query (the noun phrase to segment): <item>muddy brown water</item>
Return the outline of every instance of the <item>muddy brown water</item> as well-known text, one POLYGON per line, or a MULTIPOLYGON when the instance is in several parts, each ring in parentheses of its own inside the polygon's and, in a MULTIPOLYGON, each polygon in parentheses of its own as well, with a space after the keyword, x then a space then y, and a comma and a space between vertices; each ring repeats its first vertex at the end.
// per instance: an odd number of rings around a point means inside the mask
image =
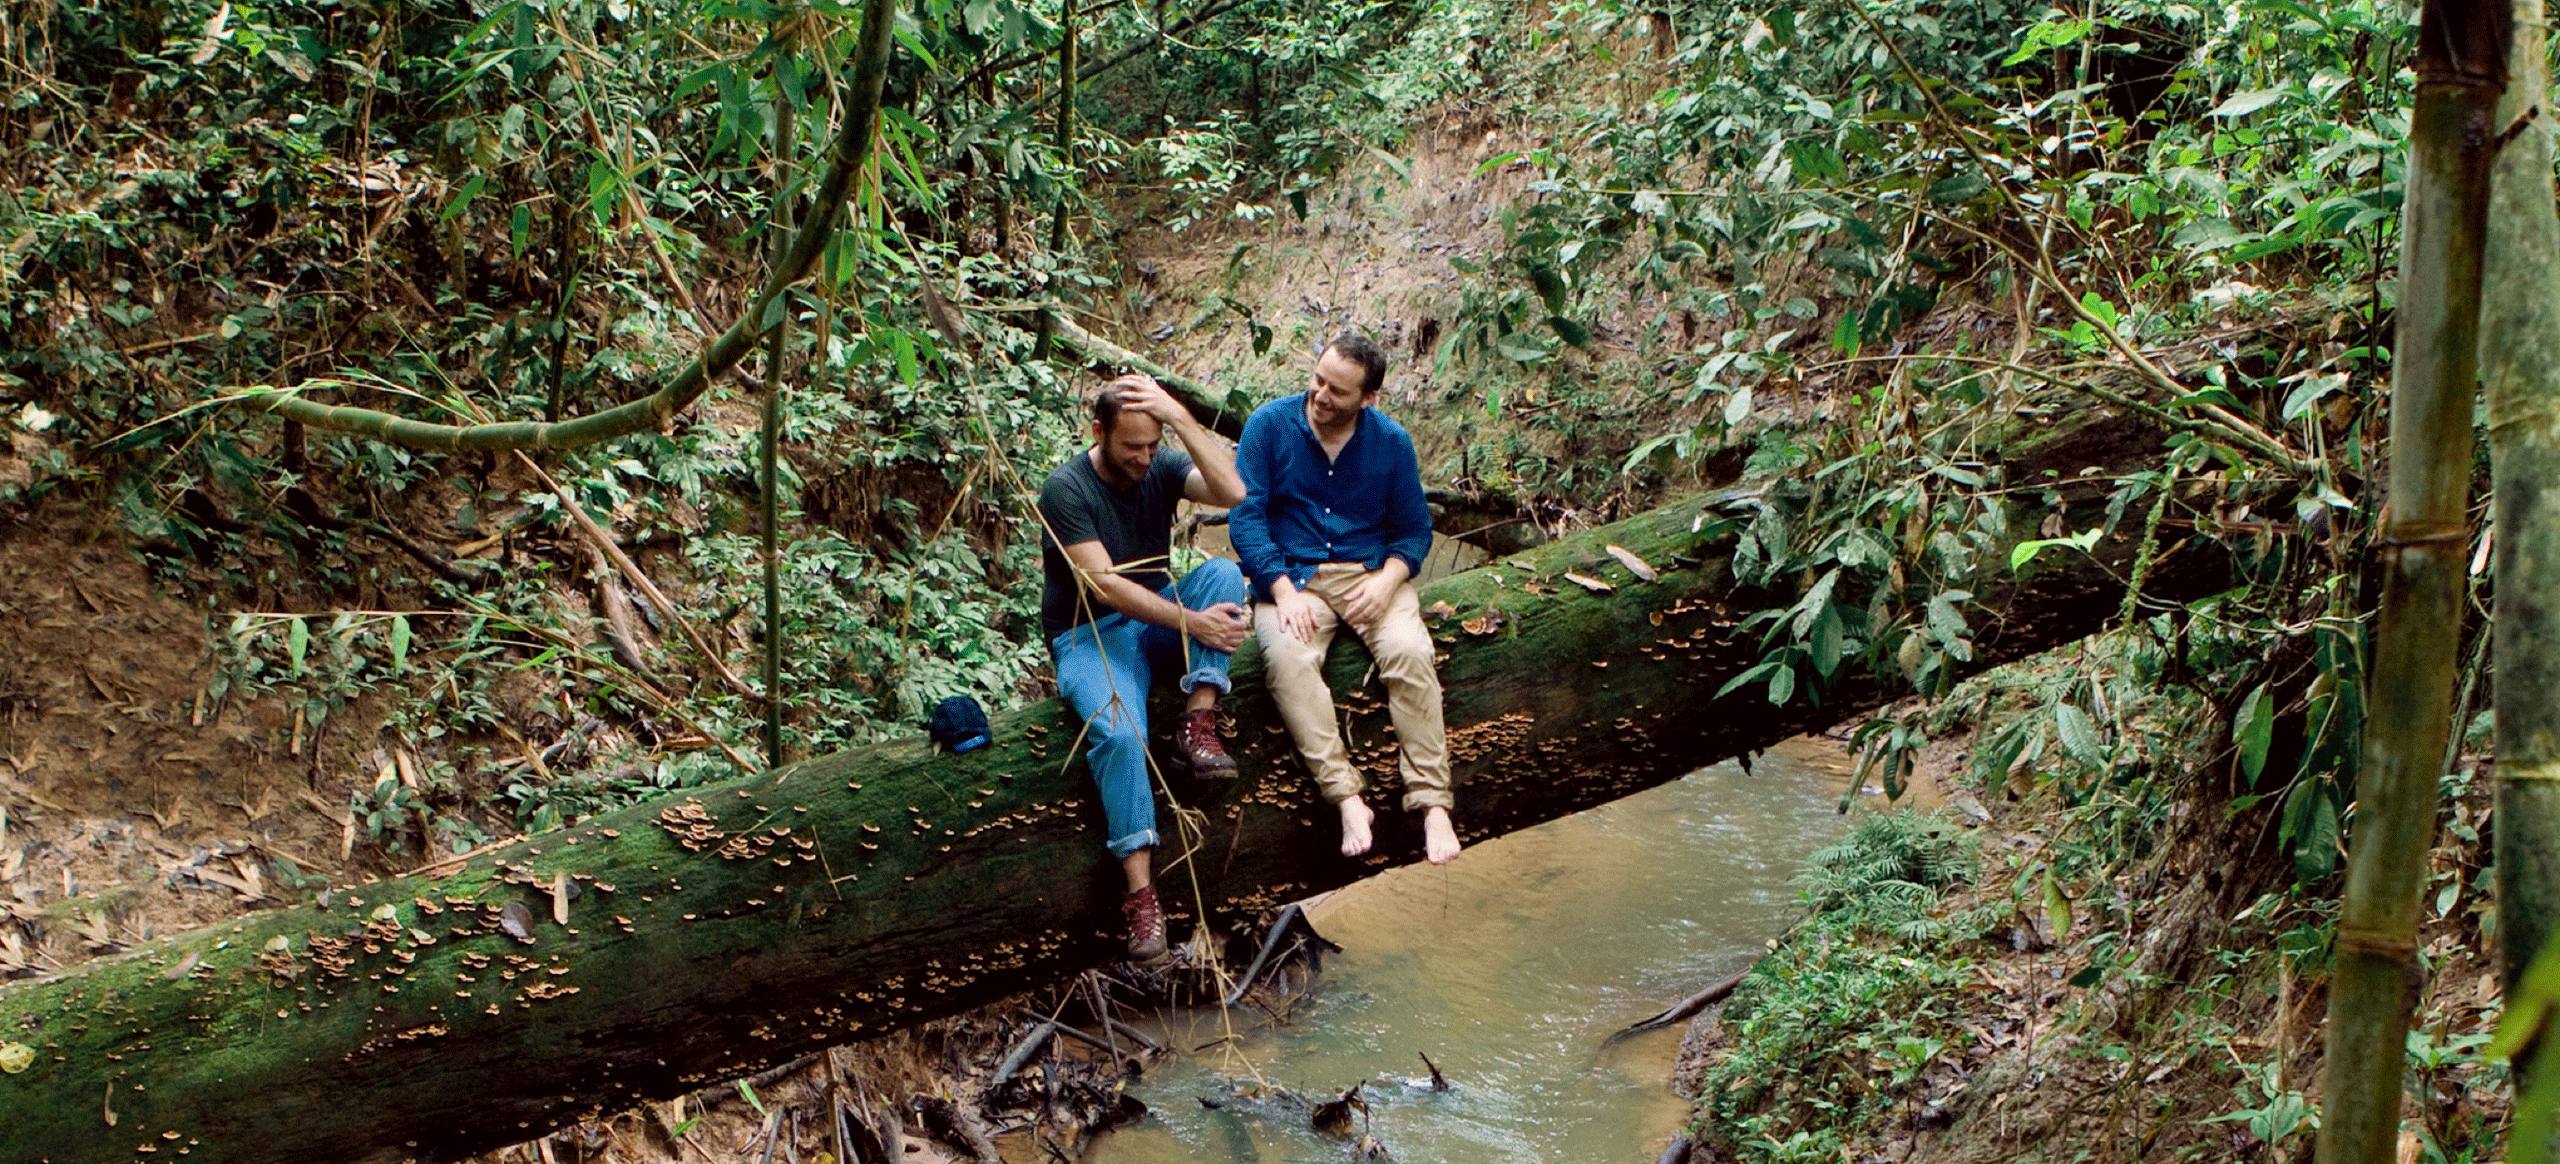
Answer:
POLYGON ((1687 1107, 1668 1082, 1685 1023, 1602 1046, 1611 1033, 1746 965, 1800 913, 1790 881, 1810 854, 1842 835, 1840 749, 1828 740, 1792 741, 1756 759, 1751 775, 1728 763, 1582 814, 1474 846, 1450 867, 1405 866, 1319 899, 1309 910, 1318 931, 1344 947, 1281 1022, 1262 1011, 1184 1013, 1152 1023, 1152 1032, 1185 1050, 1131 1085, 1155 1113, 1142 1124, 1103 1138, 1088 1159, 1099 1164, 1292 1162, 1348 1159, 1346 1145, 1313 1132, 1304 1109, 1272 1094, 1276 1087, 1315 1103, 1366 1079, 1367 1130, 1397 1161, 1649 1163, 1686 1122, 1687 1107), (1431 1092, 1421 1053, 1438 1063, 1453 1089, 1431 1092), (1232 1032, 1232 1041, 1191 1052, 1232 1032))

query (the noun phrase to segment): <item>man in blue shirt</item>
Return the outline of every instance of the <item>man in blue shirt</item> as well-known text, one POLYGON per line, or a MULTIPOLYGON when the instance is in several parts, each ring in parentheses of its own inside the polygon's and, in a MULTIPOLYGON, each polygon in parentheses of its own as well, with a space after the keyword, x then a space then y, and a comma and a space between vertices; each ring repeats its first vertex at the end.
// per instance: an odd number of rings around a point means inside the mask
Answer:
POLYGON ((1431 527, 1412 439, 1400 425, 1372 408, 1384 380, 1386 357, 1365 335, 1346 331, 1320 353, 1308 392, 1265 405, 1249 417, 1236 453, 1247 496, 1230 514, 1231 541, 1256 594, 1255 623, 1275 701, 1324 797, 1340 810, 1343 854, 1355 857, 1371 849, 1374 813, 1362 799, 1363 777, 1349 761, 1321 667, 1337 626, 1347 622, 1368 646, 1388 692, 1405 790, 1404 809, 1422 812, 1426 858, 1445 865, 1459 854, 1434 646, 1411 583, 1430 547, 1431 527))
POLYGON ((1181 499, 1229 507, 1243 500, 1243 488, 1228 448, 1150 377, 1132 374, 1105 386, 1092 405, 1094 444, 1051 473, 1039 495, 1045 585, 1042 615, 1060 689, 1089 742, 1088 763, 1105 811, 1109 849, 1124 867, 1129 957, 1145 963, 1166 953, 1165 927, 1152 882, 1151 854, 1158 841, 1146 752, 1148 688, 1159 670, 1178 671, 1187 707, 1175 734, 1177 757, 1201 779, 1233 778, 1236 767, 1218 739, 1213 703, 1229 686, 1229 655, 1245 639, 1247 587, 1234 562, 1212 558, 1174 583, 1168 568, 1173 511, 1181 499), (1167 429, 1181 442, 1183 453, 1161 448, 1167 429))

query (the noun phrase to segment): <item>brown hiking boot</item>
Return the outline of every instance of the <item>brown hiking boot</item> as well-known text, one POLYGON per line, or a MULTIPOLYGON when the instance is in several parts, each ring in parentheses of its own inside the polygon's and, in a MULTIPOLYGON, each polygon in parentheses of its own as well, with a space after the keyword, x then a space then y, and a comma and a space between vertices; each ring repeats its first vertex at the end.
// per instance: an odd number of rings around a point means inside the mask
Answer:
POLYGON ((1164 921, 1155 891, 1150 886, 1131 893, 1124 898, 1123 909, 1128 928, 1127 955, 1132 962, 1152 963, 1166 956, 1168 946, 1164 921))
POLYGON ((1237 764, 1225 750, 1218 731, 1216 708, 1204 708, 1184 712, 1175 732, 1175 753, 1199 780, 1228 780, 1237 777, 1237 764))

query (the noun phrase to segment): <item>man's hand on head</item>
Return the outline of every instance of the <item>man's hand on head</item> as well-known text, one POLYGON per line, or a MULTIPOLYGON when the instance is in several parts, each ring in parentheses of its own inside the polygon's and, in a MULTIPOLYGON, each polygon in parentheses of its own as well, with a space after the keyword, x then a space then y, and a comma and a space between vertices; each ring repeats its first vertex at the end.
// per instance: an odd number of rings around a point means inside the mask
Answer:
POLYGON ((1142 374, 1130 373, 1113 381, 1110 388, 1120 394, 1123 407, 1149 416, 1169 427, 1191 418, 1188 410, 1153 378, 1142 374))

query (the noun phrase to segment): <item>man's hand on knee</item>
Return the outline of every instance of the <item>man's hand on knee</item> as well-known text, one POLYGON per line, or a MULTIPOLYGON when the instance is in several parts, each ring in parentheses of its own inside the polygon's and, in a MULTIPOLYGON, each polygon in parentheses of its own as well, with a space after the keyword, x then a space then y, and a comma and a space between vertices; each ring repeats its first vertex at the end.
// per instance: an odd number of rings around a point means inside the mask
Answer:
POLYGON ((1213 650, 1231 653, 1240 646, 1250 628, 1249 611, 1236 602, 1218 602, 1202 610, 1190 611, 1185 615, 1185 630, 1190 637, 1213 650))
POLYGON ((1274 602, 1279 624, 1286 633, 1303 643, 1312 643, 1316 632, 1318 611, 1320 600, 1302 590, 1296 588, 1285 578, 1274 584, 1274 602))
POLYGON ((1345 604, 1344 618, 1354 626, 1365 629, 1375 624, 1383 615, 1398 589, 1406 580, 1406 571, 1401 560, 1390 558, 1387 564, 1365 574, 1352 589, 1345 604))

